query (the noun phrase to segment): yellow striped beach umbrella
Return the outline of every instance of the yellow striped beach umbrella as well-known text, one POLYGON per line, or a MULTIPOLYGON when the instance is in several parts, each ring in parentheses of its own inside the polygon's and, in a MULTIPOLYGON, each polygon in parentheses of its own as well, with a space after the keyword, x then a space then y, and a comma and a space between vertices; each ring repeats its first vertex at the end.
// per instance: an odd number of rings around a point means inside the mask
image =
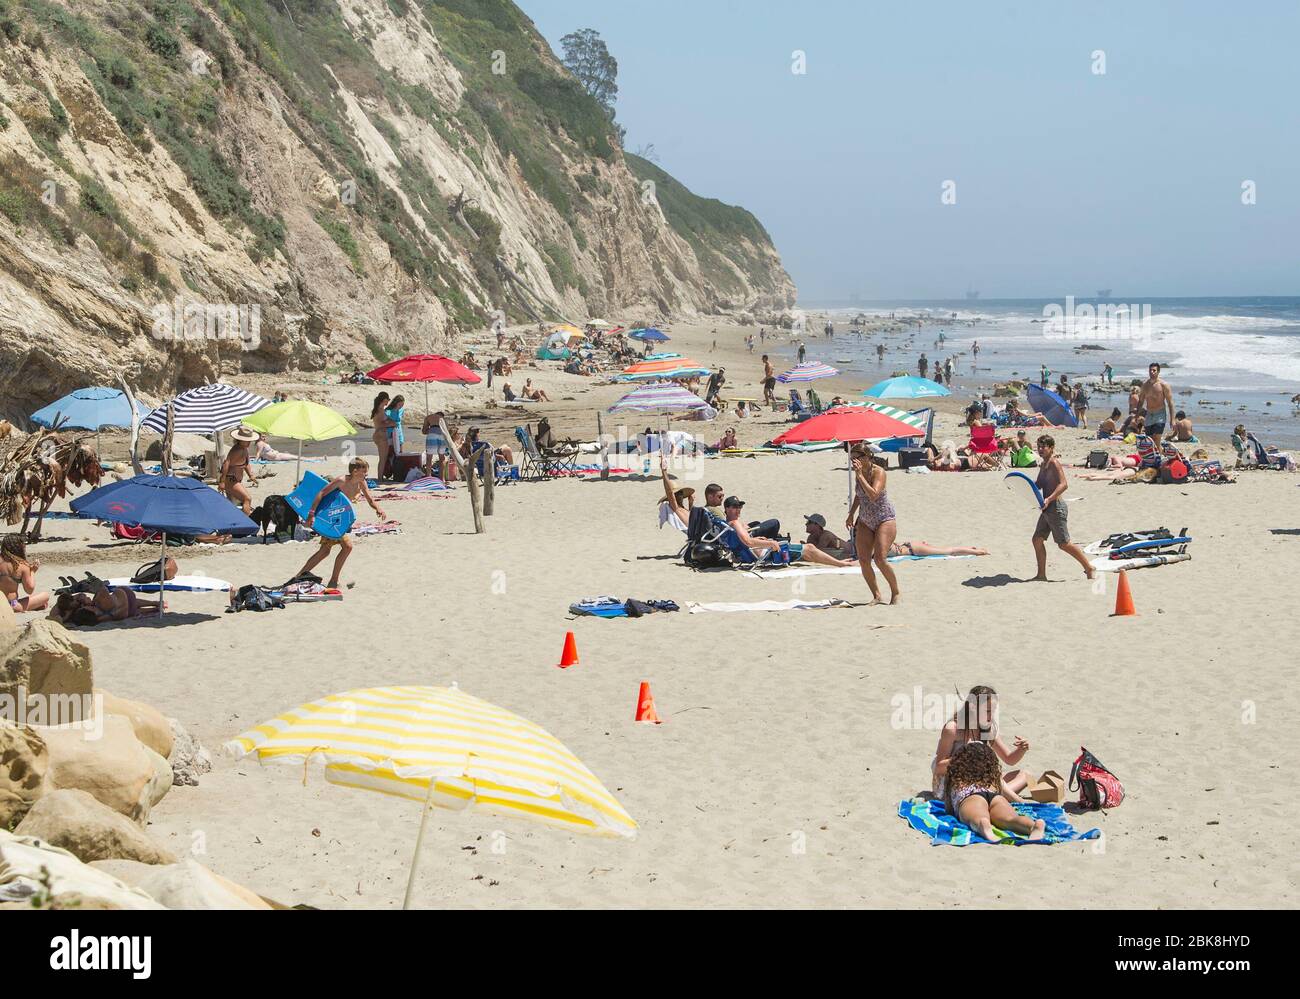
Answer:
POLYGON ((225 746, 235 756, 255 756, 259 761, 304 766, 321 763, 328 782, 425 801, 404 906, 408 908, 430 806, 459 810, 473 806, 497 813, 530 819, 585 834, 618 837, 634 837, 637 824, 585 765, 553 736, 534 723, 453 687, 403 686, 351 690, 301 705, 241 734, 225 746))

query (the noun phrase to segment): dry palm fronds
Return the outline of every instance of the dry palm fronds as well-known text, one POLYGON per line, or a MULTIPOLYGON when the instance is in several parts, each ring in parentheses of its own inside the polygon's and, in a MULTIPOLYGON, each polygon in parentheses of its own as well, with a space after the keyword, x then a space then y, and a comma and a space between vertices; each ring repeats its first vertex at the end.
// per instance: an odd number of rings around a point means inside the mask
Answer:
POLYGON ((41 429, 13 445, 0 455, 0 518, 9 526, 23 520, 23 533, 31 540, 39 538, 44 516, 56 497, 65 497, 68 485, 97 485, 101 474, 98 456, 83 437, 71 437, 52 430, 41 429), (33 508, 40 503, 35 526, 29 531, 33 508))

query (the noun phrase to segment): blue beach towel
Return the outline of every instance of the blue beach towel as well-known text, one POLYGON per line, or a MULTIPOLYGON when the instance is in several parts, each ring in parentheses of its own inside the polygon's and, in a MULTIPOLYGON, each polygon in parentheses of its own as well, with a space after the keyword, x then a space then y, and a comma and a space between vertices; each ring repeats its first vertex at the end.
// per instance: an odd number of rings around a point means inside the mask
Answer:
POLYGON ((969 826, 949 814, 942 801, 914 798, 900 801, 898 815, 914 828, 930 837, 933 845, 963 846, 980 844, 991 845, 1042 845, 1100 838, 1100 830, 1095 828, 1082 833, 1077 832, 1067 819, 1061 805, 1037 802, 1016 802, 1013 806, 1019 813, 1045 822, 1046 834, 1042 841, 1030 841, 1016 834, 995 828, 998 842, 993 844, 975 835, 969 826))
POLYGON ((627 611, 625 602, 612 597, 603 596, 583 600, 570 605, 569 609, 571 613, 580 616, 593 616, 605 618, 626 617, 627 611))

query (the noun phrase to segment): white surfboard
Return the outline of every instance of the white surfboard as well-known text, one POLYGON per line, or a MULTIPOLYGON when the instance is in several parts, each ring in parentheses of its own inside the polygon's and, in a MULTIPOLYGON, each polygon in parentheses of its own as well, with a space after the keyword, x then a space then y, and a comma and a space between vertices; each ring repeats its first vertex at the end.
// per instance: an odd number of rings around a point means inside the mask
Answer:
MULTIPOLYGON (((214 578, 202 576, 178 576, 163 583, 163 589, 168 592, 225 592, 230 590, 230 583, 214 578)), ((125 588, 142 593, 153 593, 159 591, 159 583, 155 582, 135 583, 126 577, 105 580, 109 586, 116 588, 125 588)))

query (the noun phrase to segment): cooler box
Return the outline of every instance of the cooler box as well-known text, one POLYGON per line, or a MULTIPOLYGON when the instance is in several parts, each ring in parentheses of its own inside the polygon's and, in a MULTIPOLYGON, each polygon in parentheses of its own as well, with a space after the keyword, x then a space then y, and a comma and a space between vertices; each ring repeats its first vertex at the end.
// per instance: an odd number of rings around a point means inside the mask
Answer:
POLYGON ((899 467, 904 469, 914 467, 925 466, 927 463, 927 451, 923 448, 905 447, 898 450, 899 462, 899 467))

